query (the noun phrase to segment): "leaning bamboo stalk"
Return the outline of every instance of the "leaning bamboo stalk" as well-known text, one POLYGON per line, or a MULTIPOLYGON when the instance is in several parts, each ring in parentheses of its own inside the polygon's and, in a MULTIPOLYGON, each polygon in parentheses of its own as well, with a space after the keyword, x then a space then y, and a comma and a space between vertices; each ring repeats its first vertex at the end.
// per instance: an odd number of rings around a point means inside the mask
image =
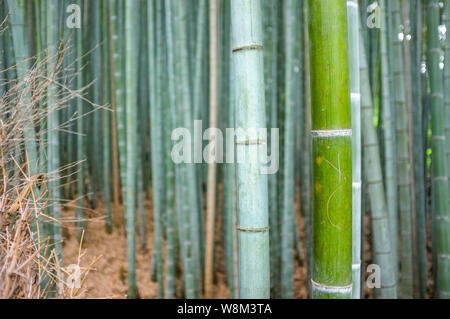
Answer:
POLYGON ((321 299, 338 298, 350 298, 352 293, 352 274, 351 270, 352 258, 352 229, 351 224, 352 216, 352 165, 351 142, 352 134, 348 62, 346 6, 344 1, 322 0, 309 0, 310 59, 312 72, 311 76, 312 124, 312 147, 314 192, 313 197, 313 250, 312 297, 321 299), (325 36, 327 41, 322 40, 325 36))

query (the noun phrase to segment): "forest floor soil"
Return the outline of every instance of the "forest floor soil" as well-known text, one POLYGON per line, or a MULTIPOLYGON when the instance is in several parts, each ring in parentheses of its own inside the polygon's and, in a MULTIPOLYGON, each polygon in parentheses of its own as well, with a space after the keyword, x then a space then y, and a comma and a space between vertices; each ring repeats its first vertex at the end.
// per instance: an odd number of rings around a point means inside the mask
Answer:
MULTIPOLYGON (((102 299, 124 299, 127 295, 127 244, 124 226, 123 207, 113 208, 113 232, 109 235, 105 229, 106 225, 104 207, 100 206, 93 210, 86 210, 85 232, 81 249, 77 234, 77 229, 74 223, 74 208, 69 208, 63 211, 63 257, 65 265, 76 264, 80 258, 80 267, 86 267, 96 261, 82 283, 82 290, 77 298, 102 299)), ((139 234, 139 220, 137 215, 136 234, 136 272, 138 287, 138 297, 144 299, 152 299, 157 297, 157 284, 151 280, 151 256, 153 245, 153 229, 151 201, 147 200, 144 206, 146 217, 145 223, 146 227, 146 248, 142 250, 139 234)), ((221 299, 229 297, 223 261, 223 250, 220 244, 216 244, 216 250, 218 264, 216 265, 214 294, 213 298, 221 299)), ((306 284, 307 280, 306 261, 299 262, 296 257, 295 263, 294 284, 295 298, 302 299, 307 298, 307 291, 306 284)), ((177 298, 181 298, 181 280, 177 282, 177 298)), ((217 233, 216 243, 220 243, 220 232, 217 233)), ((305 247, 305 237, 301 236, 302 246, 305 247)), ((67 206, 72 207, 71 202, 67 206)))

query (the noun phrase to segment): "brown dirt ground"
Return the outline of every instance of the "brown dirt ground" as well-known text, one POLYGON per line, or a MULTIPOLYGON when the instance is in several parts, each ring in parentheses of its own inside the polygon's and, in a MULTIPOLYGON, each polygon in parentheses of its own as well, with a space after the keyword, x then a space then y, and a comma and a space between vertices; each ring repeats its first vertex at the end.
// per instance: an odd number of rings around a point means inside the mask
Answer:
MULTIPOLYGON (((96 211, 86 211, 87 216, 86 227, 82 250, 82 266, 89 265, 94 259, 99 258, 87 276, 83 286, 83 293, 78 297, 85 298, 126 298, 127 288, 127 261, 126 241, 123 216, 123 207, 113 208, 113 234, 107 234, 105 230, 104 209, 101 205, 96 211)), ((151 254, 153 245, 152 200, 146 200, 144 207, 146 215, 146 223, 147 236, 146 249, 140 249, 141 243, 137 234, 136 267, 139 298, 156 298, 157 284, 151 281, 150 277, 151 269, 151 254)), ((73 222, 74 209, 68 208, 63 213, 64 226, 63 231, 63 252, 65 265, 76 263, 79 255, 79 244, 73 222)), ((219 261, 216 266, 214 294, 212 298, 228 298, 229 294, 227 286, 223 260, 223 250, 221 245, 220 218, 218 218, 216 236, 216 260, 219 261)), ((294 297, 298 299, 308 298, 306 261, 300 261, 296 251, 295 256, 294 283, 294 297)), ((364 217, 365 231, 364 256, 365 264, 363 268, 372 263, 371 231, 369 214, 365 213, 364 217)), ((433 296, 433 287, 431 259, 431 228, 428 224, 428 265, 429 269, 428 284, 428 297, 433 296)), ((304 221, 300 213, 296 214, 298 228, 303 254, 306 253, 306 241, 304 227, 304 221)), ((374 297, 372 289, 365 288, 365 297, 370 299, 374 297)), ((181 297, 181 283, 179 279, 177 287, 177 297, 181 297)), ((297 199, 296 210, 299 211, 299 203, 297 199)), ((139 220, 137 216, 137 232, 139 228, 139 220)), ((218 207, 221 207, 219 197, 218 207)))
MULTIPOLYGON (((92 269, 86 277, 80 298, 108 298, 119 299, 126 298, 127 288, 127 258, 126 241, 123 217, 123 207, 113 210, 113 234, 107 234, 105 230, 104 208, 100 206, 94 211, 88 212, 82 250, 81 266, 85 266, 91 263, 94 259, 99 258, 92 269)), ((151 200, 145 202, 147 241, 145 251, 140 248, 139 236, 137 234, 136 268, 139 297, 145 299, 156 298, 157 284, 151 281, 150 277, 151 269, 151 254, 153 243, 153 233, 151 200)), ((76 263, 79 255, 79 243, 77 237, 77 230, 72 222, 74 215, 74 209, 68 207, 63 213, 63 219, 67 220, 63 224, 63 256, 65 265, 76 263)), ((227 286, 223 262, 223 251, 220 244, 220 231, 217 231, 216 246, 217 259, 219 262, 216 267, 215 280, 215 286, 213 298, 228 298, 229 294, 227 286)), ((295 298, 307 298, 307 292, 306 283, 307 279, 306 262, 301 262, 296 258, 295 265, 294 282, 295 298)), ((305 247, 304 231, 300 230, 302 246, 305 247)), ((179 279, 177 287, 177 297, 180 297, 181 284, 179 279)), ((300 217, 299 228, 303 230, 303 222, 300 217)), ((216 225, 220 230, 220 221, 216 225)), ((137 232, 139 228, 137 223, 137 232)))

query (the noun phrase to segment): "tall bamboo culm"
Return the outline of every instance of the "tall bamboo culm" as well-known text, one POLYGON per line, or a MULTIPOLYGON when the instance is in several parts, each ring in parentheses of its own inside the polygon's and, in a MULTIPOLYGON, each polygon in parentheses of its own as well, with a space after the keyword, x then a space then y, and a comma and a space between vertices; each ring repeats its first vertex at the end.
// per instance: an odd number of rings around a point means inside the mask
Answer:
POLYGON ((348 62, 346 1, 322 0, 309 0, 310 63, 312 72, 311 77, 312 125, 313 193, 313 266, 311 283, 313 298, 350 298, 352 293, 352 148, 351 111, 348 62))
POLYGON ((347 2, 347 13, 349 46, 349 75, 352 121, 352 244, 352 280, 353 284, 352 295, 352 299, 360 299, 361 295, 361 226, 362 221, 361 210, 361 183, 362 185, 361 171, 361 104, 359 64, 359 51, 360 47, 359 38, 359 8, 357 0, 351 0, 347 2))
MULTIPOLYGON (((444 99, 445 125, 446 146, 447 168, 447 174, 450 179, 450 3, 445 2, 444 6, 444 23, 446 27, 447 33, 445 44, 444 71, 444 99)), ((450 206, 450 191, 449 193, 448 199, 449 201, 449 208, 450 206)))
POLYGON ((431 103, 432 148, 432 194, 433 220, 436 239, 436 254, 437 260, 436 281, 436 298, 450 298, 450 217, 448 198, 448 185, 447 164, 445 154, 445 141, 443 90, 442 72, 439 65, 442 52, 440 45, 438 29, 440 20, 439 0, 428 0, 427 4, 427 67, 430 73, 431 103))
MULTIPOLYGON (((249 164, 249 154, 262 151, 267 141, 257 138, 251 139, 247 136, 235 138, 237 156, 244 154, 246 161, 237 164, 238 221, 237 220, 239 259, 239 298, 270 298, 270 276, 268 210, 267 194, 268 188, 267 175, 262 174, 262 163, 249 164)), ((232 62, 234 69, 234 77, 236 97, 235 111, 236 117, 236 126, 245 130, 252 129, 266 128, 264 81, 262 18, 262 8, 260 0, 231 0, 232 40, 232 62)))
POLYGON ((396 141, 397 157, 398 207, 400 223, 400 261, 401 265, 400 288, 400 296, 403 298, 412 298, 413 288, 413 256, 412 233, 411 185, 410 170, 409 138, 408 131, 408 116, 406 103, 404 62, 403 55, 402 43, 399 37, 402 23, 401 18, 401 6, 399 0, 393 0, 389 3, 392 16, 392 56, 393 80, 395 96, 395 113, 396 141))
MULTIPOLYGON (((393 105, 391 101, 391 87, 389 81, 389 65, 387 31, 387 15, 386 0, 380 0, 381 20, 381 31, 380 35, 381 39, 380 43, 381 53, 381 100, 383 111, 383 127, 384 149, 384 177, 385 181, 386 201, 388 212, 390 236, 392 247, 398 247, 398 207, 396 157, 395 134, 395 127, 394 123, 395 115, 393 111, 393 105)), ((398 266, 398 249, 392 249, 393 264, 398 266)), ((398 267, 394 267, 395 278, 398 278, 398 267)))
POLYGON ((136 19, 136 13, 139 12, 139 0, 127 0, 125 3, 125 36, 126 56, 125 60, 126 114, 126 176, 124 196, 126 220, 127 250, 128 262, 128 298, 133 299, 137 297, 137 292, 135 266, 136 257, 135 249, 136 245, 135 240, 135 218, 136 196, 136 181, 137 145, 137 81, 138 67, 137 63, 138 59, 138 37, 139 19, 136 19))
POLYGON ((365 48, 363 44, 362 38, 360 38, 360 69, 361 91, 361 120, 363 143, 364 165, 370 199, 371 220, 372 224, 374 262, 382 268, 381 277, 380 297, 386 299, 393 299, 397 298, 397 283, 394 270, 396 266, 393 259, 393 252, 386 200, 383 182, 380 153, 376 130, 373 123, 374 113, 374 108, 372 100, 372 95, 369 78, 368 65, 366 58, 365 48))
MULTIPOLYGON (((52 200, 51 211, 52 217, 56 220, 60 220, 60 204, 59 206, 60 195, 59 176, 58 171, 60 167, 59 144, 59 133, 58 129, 59 123, 59 112, 48 107, 48 148, 47 146, 48 165, 47 169, 51 177, 49 184, 49 188, 52 192, 51 196, 52 200)), ((59 11, 59 0, 48 0, 46 2, 47 26, 47 44, 49 59, 47 63, 47 74, 52 74, 56 71, 58 60, 59 19, 58 15, 59 11)), ((52 227, 53 231, 53 238, 57 255, 60 262, 62 257, 61 226, 58 222, 54 222, 52 227)), ((47 106, 57 105, 57 85, 53 83, 48 86, 47 106)))

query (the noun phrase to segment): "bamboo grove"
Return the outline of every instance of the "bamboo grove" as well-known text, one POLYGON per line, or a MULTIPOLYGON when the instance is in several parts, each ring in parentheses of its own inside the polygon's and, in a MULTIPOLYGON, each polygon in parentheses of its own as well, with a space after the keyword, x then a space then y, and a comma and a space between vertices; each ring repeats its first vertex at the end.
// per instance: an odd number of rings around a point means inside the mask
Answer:
MULTIPOLYGON (((127 298, 139 298, 136 251, 150 250, 151 280, 157 284, 157 298, 214 298, 219 273, 223 273, 229 298, 297 298, 302 288, 310 298, 450 298, 450 62, 450 3, 434 0, 0 0, 0 21, 4 21, 0 33, 0 108, 17 107, 7 104, 7 92, 17 82, 26 81, 34 65, 43 65, 41 78, 51 78, 45 94, 34 106, 46 114, 42 119, 29 121, 23 134, 24 144, 17 147, 15 157, 24 164, 30 177, 45 173, 46 181, 32 186, 45 210, 32 218, 38 248, 44 241, 52 244, 38 254, 64 266, 65 227, 76 227, 79 241, 90 244, 90 211, 101 214, 108 235, 124 229, 127 255, 127 298), (251 161, 253 154, 268 154, 269 161, 251 161), (60 95, 62 87, 72 92, 69 100, 60 95), (266 172, 269 165, 276 165, 276 171, 266 172), (253 130, 265 130, 265 134, 252 134, 253 130)), ((50 274, 39 279, 40 289, 58 290, 50 274)), ((3 174, 14 176, 19 173, 20 165, 11 165, 3 174)), ((24 89, 21 99, 30 102, 34 95, 24 89)), ((7 119, 0 119, 0 129, 7 119)))

